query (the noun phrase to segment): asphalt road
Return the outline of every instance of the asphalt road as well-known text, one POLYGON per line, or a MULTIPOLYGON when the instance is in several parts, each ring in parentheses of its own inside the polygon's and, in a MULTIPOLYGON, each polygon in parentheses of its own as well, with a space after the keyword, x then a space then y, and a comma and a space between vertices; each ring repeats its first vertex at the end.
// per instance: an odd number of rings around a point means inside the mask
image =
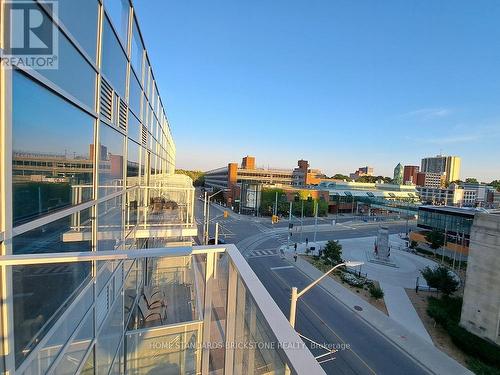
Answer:
MULTIPOLYGON (((315 287, 302 297, 298 304, 296 326, 297 332, 320 344, 339 349, 335 354, 323 357, 324 361, 321 365, 328 374, 427 374, 425 370, 381 334, 366 323, 334 297, 320 287, 315 287)), ((286 241, 287 232, 282 230, 277 235, 269 221, 248 217, 234 216, 224 219, 221 210, 211 207, 211 220, 221 223, 220 233, 228 243, 236 243, 241 252, 247 257, 250 265, 284 314, 288 318, 291 285, 301 289, 312 281, 306 276, 277 255, 263 256, 253 256, 254 252, 263 249, 276 249, 286 241)), ((361 223, 354 226, 350 224, 332 226, 332 231, 317 233, 317 240, 322 240, 374 236, 378 230, 378 225, 361 223)), ((406 223, 387 223, 390 233, 400 233, 406 230, 406 223)), ((195 211, 200 224, 203 211, 203 205, 198 200, 195 211)), ((307 236, 312 242, 313 230, 303 231, 303 240, 307 236)), ((311 350, 315 356, 326 353, 326 350, 316 348, 311 350)), ((297 239, 299 233, 294 233, 292 238, 297 239)), ((211 233, 215 232, 212 226, 211 233)))

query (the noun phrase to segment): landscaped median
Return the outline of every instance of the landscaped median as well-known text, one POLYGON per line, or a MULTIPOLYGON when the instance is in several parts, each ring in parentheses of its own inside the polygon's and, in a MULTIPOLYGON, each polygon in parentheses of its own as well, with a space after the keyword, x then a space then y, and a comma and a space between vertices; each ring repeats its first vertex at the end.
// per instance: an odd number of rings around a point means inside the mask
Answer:
MULTIPOLYGON (((389 315, 383 299, 384 294, 378 282, 370 279, 356 271, 345 267, 342 267, 328 275, 351 291, 359 295, 364 300, 372 305, 385 314, 389 315)), ((328 241, 322 252, 322 256, 308 255, 301 255, 302 258, 324 273, 328 272, 335 265, 343 262, 341 257, 342 251, 342 245, 337 241, 328 241)))

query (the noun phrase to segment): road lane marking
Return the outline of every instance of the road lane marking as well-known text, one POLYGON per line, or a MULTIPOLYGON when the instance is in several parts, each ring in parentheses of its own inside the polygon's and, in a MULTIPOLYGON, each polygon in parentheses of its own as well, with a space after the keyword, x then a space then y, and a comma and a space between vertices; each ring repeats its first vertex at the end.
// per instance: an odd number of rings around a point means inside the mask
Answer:
POLYGON ((278 267, 271 267, 270 270, 274 270, 272 271, 277 270, 285 269, 296 268, 293 266, 280 266, 278 267))
MULTIPOLYGON (((302 298, 301 303, 302 304, 308 308, 319 320, 328 330, 332 332, 335 337, 337 337, 342 344, 347 344, 321 317, 320 317, 302 298)), ((350 345, 348 350, 352 352, 368 370, 372 372, 373 374, 377 374, 357 353, 353 350, 351 346, 350 345)), ((272 273, 285 287, 290 288, 290 287, 283 278, 276 273, 272 273)))

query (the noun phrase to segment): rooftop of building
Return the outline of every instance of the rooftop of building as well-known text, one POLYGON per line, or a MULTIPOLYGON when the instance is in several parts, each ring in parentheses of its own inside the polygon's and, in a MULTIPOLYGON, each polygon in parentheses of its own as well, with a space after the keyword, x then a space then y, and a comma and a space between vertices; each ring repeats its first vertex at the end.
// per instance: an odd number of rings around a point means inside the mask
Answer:
POLYGON ((477 213, 500 213, 500 211, 496 212, 493 210, 488 210, 483 208, 463 207, 447 206, 443 206, 426 205, 418 207, 420 211, 421 210, 441 213, 456 214, 462 215, 473 216, 477 213))

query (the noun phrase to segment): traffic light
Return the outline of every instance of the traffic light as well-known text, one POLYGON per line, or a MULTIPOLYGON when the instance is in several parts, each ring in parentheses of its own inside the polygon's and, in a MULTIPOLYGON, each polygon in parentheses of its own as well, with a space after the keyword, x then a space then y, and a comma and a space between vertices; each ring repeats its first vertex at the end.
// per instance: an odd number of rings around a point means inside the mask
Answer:
POLYGON ((223 216, 224 218, 228 218, 229 214, 228 211, 225 210, 223 216))

